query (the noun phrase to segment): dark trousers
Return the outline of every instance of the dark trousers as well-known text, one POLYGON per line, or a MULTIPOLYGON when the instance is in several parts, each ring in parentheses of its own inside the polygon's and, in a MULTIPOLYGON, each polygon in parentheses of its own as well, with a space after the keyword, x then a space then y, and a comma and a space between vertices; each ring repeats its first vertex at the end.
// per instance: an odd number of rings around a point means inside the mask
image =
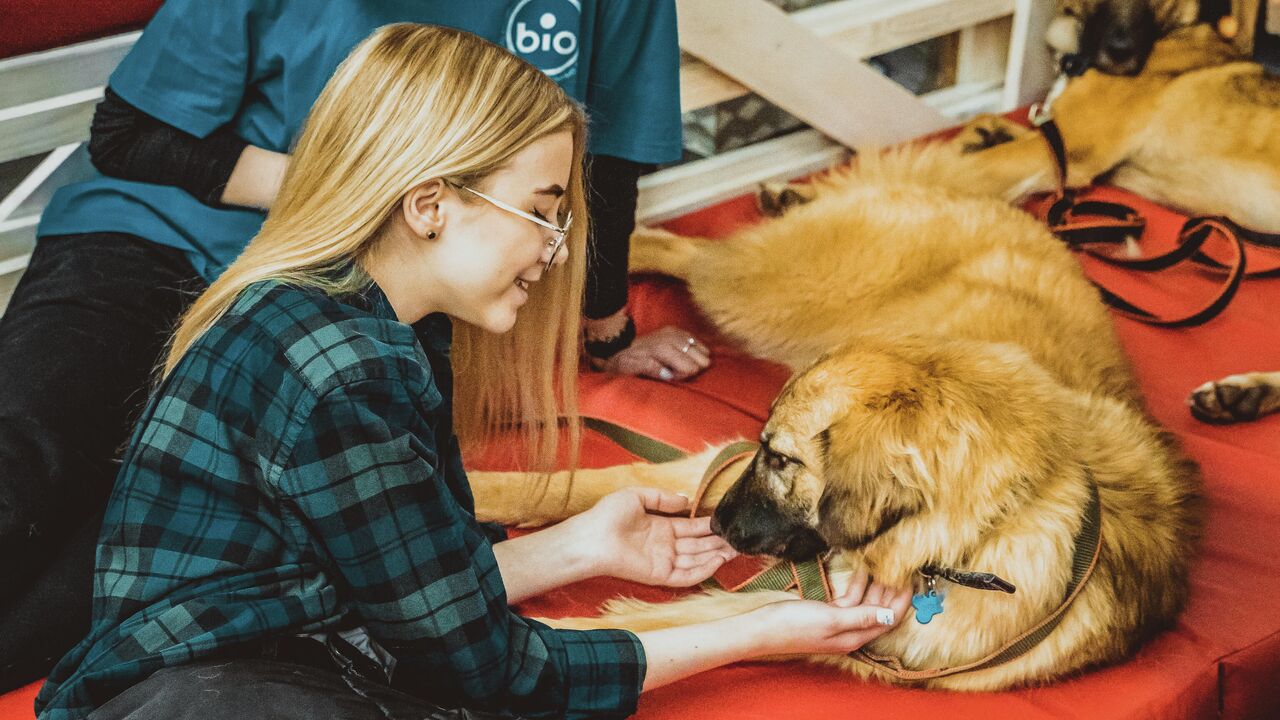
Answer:
POLYGON ((119 468, 120 452, 145 401, 154 369, 179 315, 205 286, 182 252, 123 234, 91 234, 40 238, 0 325, 0 692, 38 678, 88 632, 93 559, 104 506, 119 468))
POLYGON ((177 720, 309 720, 320 718, 336 720, 485 720, 507 717, 466 710, 441 708, 417 697, 354 676, 315 666, 260 659, 209 661, 163 669, 121 693, 89 715, 89 720, 140 720, 154 718, 177 720))

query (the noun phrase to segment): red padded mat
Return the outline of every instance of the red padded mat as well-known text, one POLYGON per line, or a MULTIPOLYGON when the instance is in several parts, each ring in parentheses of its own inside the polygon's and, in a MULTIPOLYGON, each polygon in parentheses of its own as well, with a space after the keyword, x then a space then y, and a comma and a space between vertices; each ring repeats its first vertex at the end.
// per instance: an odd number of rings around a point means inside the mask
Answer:
MULTIPOLYGON (((1241 426, 1210 427, 1191 418, 1184 402, 1189 391, 1207 379, 1250 370, 1280 370, 1280 280, 1249 280, 1223 315, 1198 329, 1160 330, 1117 317, 1115 325, 1136 369, 1153 416, 1180 437, 1188 454, 1202 464, 1209 514, 1202 551, 1194 566, 1191 604, 1175 628, 1155 639, 1130 661, 1043 688, 996 694, 971 695, 895 688, 800 664, 743 663, 706 673, 644 695, 638 716, 644 720, 696 718, 733 720, 795 718, 814 720, 856 717, 963 720, 969 718, 1280 718, 1280 457, 1280 415, 1241 426)), ((608 418, 690 450, 735 436, 755 437, 772 397, 787 375, 785 369, 742 355, 709 335, 716 366, 691 382, 675 384, 588 374, 582 382, 582 412, 608 418)), ((1189 305, 1213 290, 1215 279, 1193 269, 1152 278, 1125 274, 1086 259, 1087 272, 1159 311, 1189 305)), ((527 615, 591 614, 604 599, 624 594, 661 602, 684 591, 651 588, 610 580, 594 580, 558 590, 520 606, 527 615)), ((706 334, 681 285, 664 278, 638 277, 633 284, 632 307, 641 332, 672 323, 706 334)), ((672 230, 718 237, 756 218, 750 199, 738 199, 669 223, 672 230)), ((1131 203, 1148 215, 1150 228, 1143 245, 1153 252, 1170 245, 1184 218, 1120 191, 1103 188, 1096 196, 1131 203)), ((600 437, 588 436, 583 449, 584 465, 600 466, 630 461, 630 456, 600 437)), ((28 720, 36 685, 0 698, 0 720, 28 720)), ((483 463, 492 468, 505 463, 491 456, 483 463)))

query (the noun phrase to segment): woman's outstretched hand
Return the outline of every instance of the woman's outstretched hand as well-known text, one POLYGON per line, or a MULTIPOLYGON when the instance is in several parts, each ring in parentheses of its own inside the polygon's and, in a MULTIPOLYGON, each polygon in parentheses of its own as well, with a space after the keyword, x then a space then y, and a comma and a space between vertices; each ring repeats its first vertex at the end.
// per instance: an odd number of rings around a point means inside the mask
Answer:
POLYGON ((770 651, 784 654, 834 653, 843 654, 856 650, 897 626, 908 615, 912 594, 911 589, 900 590, 869 581, 866 571, 862 570, 853 580, 845 593, 828 603, 800 600, 773 603, 760 609, 762 624, 779 629, 768 635, 777 643, 770 651))
POLYGON ((686 331, 671 325, 649 334, 637 337, 630 345, 603 362, 602 370, 613 373, 643 376, 666 381, 676 381, 690 378, 706 369, 712 363, 709 349, 686 331))
POLYGON ((710 532, 710 517, 687 518, 689 500, 682 495, 657 489, 636 487, 620 490, 604 497, 591 509, 572 519, 578 541, 592 553, 598 574, 653 585, 672 587, 692 586, 708 578, 726 562, 739 554, 721 538, 710 532))

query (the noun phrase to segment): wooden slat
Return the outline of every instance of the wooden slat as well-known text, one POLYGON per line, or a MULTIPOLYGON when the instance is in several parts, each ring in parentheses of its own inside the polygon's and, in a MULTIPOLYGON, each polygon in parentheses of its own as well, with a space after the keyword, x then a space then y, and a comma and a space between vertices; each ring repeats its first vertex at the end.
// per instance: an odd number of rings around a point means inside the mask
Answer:
POLYGON ((59 146, 87 140, 95 105, 102 99, 102 88, 98 87, 0 110, 0 162, 41 154, 59 146))
POLYGON ((15 218, 0 222, 0 273, 17 271, 25 267, 25 259, 33 249, 35 241, 35 233, 39 219, 39 215, 27 215, 15 218))
MULTIPOLYGON (((791 19, 855 58, 862 60, 1013 13, 1016 0, 899 0, 895 2, 880 0, 839 0, 789 14, 791 19)), ((745 95, 750 90, 731 78, 696 59, 686 59, 681 68, 682 109, 686 112, 745 95)), ((736 17, 732 27, 739 27, 736 17)), ((689 0, 696 3, 707 0, 689 0)))
POLYGON ((1043 100, 1058 73, 1054 59, 1045 39, 1048 26, 1056 13, 1056 2, 1052 0, 1017 0, 1011 36, 1006 76, 1004 82, 1005 93, 1002 103, 1002 109, 1012 109, 1043 100))
POLYGON ((841 161, 847 154, 846 150, 814 130, 805 130, 647 175, 640 179, 637 217, 640 222, 649 223, 660 222, 744 193, 760 183, 787 179, 826 168, 841 161))
MULTIPOLYGON (((847 150, 814 130, 805 130, 648 175, 640 179, 637 218, 642 223, 658 223, 733 197, 753 191, 760 183, 786 180, 824 169, 839 162, 847 156, 847 150)), ((924 95, 921 100, 950 118, 959 119, 980 112, 995 111, 1003 91, 998 84, 977 82, 963 84, 924 95)))
POLYGON ((959 30, 956 82, 992 82, 1003 83, 1007 72, 1012 29, 1012 15, 995 19, 959 30))
MULTIPOLYGON (((87 178, 91 173, 92 166, 82 143, 72 143, 55 149, 43 157, 9 193, 0 202, 0 222, 22 215, 39 215, 56 189, 64 185, 87 178)), ((0 253, 0 260, 5 256, 0 253)))
POLYGON ((938 130, 947 123, 944 117, 919 101, 913 94, 830 44, 765 0, 736 0, 732 3, 708 3, 703 0, 684 0, 679 3, 679 30, 683 49, 749 87, 769 101, 848 147, 883 146, 938 130), (734 22, 726 22, 726 13, 732 14, 734 22))
POLYGON ((45 51, 0 60, 0 87, 4 87, 0 102, 6 107, 27 104, 43 99, 104 86, 110 74, 139 36, 139 31, 123 34, 45 51))

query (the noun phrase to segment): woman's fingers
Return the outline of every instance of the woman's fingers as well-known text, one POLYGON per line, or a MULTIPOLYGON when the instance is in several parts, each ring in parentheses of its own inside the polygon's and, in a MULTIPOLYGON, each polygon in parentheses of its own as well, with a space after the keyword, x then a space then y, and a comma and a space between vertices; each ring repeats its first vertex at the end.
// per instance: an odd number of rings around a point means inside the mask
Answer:
POLYGON ((865 630, 882 627, 891 627, 896 624, 899 614, 892 608, 867 605, 862 605, 850 608, 837 608, 836 629, 835 634, 842 634, 850 631, 865 630))
POLYGON ((639 486, 630 488, 623 492, 629 491, 635 494, 640 500, 646 512, 672 514, 683 512, 688 509, 689 499, 686 495, 656 488, 639 486))
POLYGON ((881 606, 887 604, 887 593, 893 592, 878 582, 871 582, 864 595, 862 600, 862 604, 881 606))
POLYGON ((666 584, 675 587, 683 587, 693 585, 701 582, 712 576, 727 560, 721 555, 713 552, 709 561, 687 568, 675 568, 666 584))
POLYGON ((689 569, 711 564, 727 562, 729 558, 729 553, 723 550, 716 549, 689 555, 681 554, 677 554, 674 564, 677 569, 689 569))
POLYGON ((701 371, 705 366, 698 363, 690 354, 681 352, 679 348, 671 344, 663 343, 653 348, 653 355, 661 363, 672 371, 676 379, 682 379, 693 375, 701 371))
POLYGON ((732 552, 737 555, 723 538, 713 535, 708 535, 699 537, 682 537, 677 539, 675 545, 676 551, 681 554, 696 554, 712 550, 732 552))
POLYGON ((677 538, 713 536, 710 527, 712 516, 701 516, 696 518, 680 517, 671 518, 672 528, 674 534, 677 538))
POLYGON ((869 573, 865 566, 861 566, 853 575, 845 592, 834 600, 834 604, 841 607, 851 607, 862 604, 863 598, 866 592, 869 579, 869 573))
POLYGON ((659 380, 672 380, 674 376, 671 371, 656 358, 651 356, 624 350, 617 355, 611 362, 610 370, 619 374, 641 376, 659 380))

